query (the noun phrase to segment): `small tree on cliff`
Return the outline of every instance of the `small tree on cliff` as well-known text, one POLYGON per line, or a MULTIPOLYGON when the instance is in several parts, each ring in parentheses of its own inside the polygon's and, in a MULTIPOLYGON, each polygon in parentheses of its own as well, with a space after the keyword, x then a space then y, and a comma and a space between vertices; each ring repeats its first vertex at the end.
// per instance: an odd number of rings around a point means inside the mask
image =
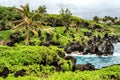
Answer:
POLYGON ((42 5, 44 6, 39 6, 37 10, 35 12, 41 13, 42 14, 46 14, 47 13, 46 6, 42 5))
POLYGON ((68 9, 68 8, 64 10, 62 7, 60 13, 62 21, 63 24, 66 28, 64 32, 67 32, 69 29, 69 25, 71 21, 70 19, 72 15, 71 11, 68 9))
POLYGON ((96 16, 93 18, 93 22, 94 20, 97 24, 99 22, 99 18, 100 17, 96 16))

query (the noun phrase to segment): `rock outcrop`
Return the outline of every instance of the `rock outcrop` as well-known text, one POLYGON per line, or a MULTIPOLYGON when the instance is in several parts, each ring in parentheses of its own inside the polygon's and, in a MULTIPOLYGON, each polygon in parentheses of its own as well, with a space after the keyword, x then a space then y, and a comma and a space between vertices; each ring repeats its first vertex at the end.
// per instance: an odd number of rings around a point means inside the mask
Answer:
POLYGON ((70 54, 72 52, 76 51, 83 52, 84 50, 84 45, 81 45, 78 40, 76 43, 76 41, 74 42, 72 42, 66 46, 64 50, 65 50, 66 53, 70 54))
MULTIPOLYGON (((80 44, 80 42, 78 41, 74 41, 68 44, 64 49, 64 51, 68 54, 70 54, 76 51, 78 51, 78 52, 83 54, 81 55, 91 54, 95 54, 99 56, 104 55, 105 56, 112 55, 114 51, 114 48, 113 43, 117 43, 119 41, 117 37, 115 36, 108 36, 107 32, 102 39, 99 35, 98 37, 94 36, 92 39, 88 39, 90 40, 86 43, 88 44, 80 44)), ((85 34, 87 34, 86 32, 85 34)))

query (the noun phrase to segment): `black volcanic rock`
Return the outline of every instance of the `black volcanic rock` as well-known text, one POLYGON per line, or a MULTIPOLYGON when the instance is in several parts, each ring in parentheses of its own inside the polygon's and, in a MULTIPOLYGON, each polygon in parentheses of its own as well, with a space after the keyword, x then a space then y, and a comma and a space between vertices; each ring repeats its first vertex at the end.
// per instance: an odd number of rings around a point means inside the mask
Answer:
POLYGON ((97 47, 96 51, 95 51, 97 55, 103 55, 107 56, 108 55, 112 55, 114 51, 114 47, 112 43, 108 41, 104 41, 100 43, 99 44, 97 47))
POLYGON ((23 76, 27 75, 26 74, 25 72, 27 71, 23 69, 22 69, 18 71, 14 74, 14 77, 23 76))
POLYGON ((84 46, 79 43, 79 41, 75 41, 73 42, 72 42, 65 47, 64 50, 66 53, 70 54, 72 52, 76 51, 83 52, 84 50, 84 46))
POLYGON ((0 76, 3 76, 4 78, 8 77, 9 72, 10 72, 8 68, 9 67, 3 67, 5 68, 1 71, 3 72, 0 72, 0 76))
POLYGON ((95 66, 90 63, 86 63, 88 64, 77 64, 73 67, 73 71, 78 70, 82 71, 87 70, 91 70, 89 71, 94 70, 95 70, 95 66))
POLYGON ((106 33, 102 39, 99 35, 98 37, 94 36, 92 39, 88 40, 87 44, 84 45, 79 43, 79 41, 74 41, 68 44, 64 49, 65 52, 69 54, 71 54, 73 52, 77 51, 81 53, 81 51, 83 55, 90 54, 95 54, 99 56, 103 55, 108 56, 108 55, 112 55, 114 51, 114 48, 113 43, 115 43, 119 41, 117 37, 115 36, 110 36, 106 33))

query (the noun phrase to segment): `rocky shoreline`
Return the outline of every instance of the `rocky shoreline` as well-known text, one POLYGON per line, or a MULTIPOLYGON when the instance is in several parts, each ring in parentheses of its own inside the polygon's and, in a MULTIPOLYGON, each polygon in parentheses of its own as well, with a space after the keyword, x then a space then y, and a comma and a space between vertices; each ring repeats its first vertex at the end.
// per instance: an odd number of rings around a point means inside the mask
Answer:
POLYGON ((115 64, 104 67, 103 67, 99 69, 94 67, 96 66, 90 63, 84 64, 76 64, 76 60, 77 62, 76 58, 75 58, 71 56, 65 56, 64 59, 67 60, 71 60, 73 65, 72 70, 73 72, 77 70, 83 71, 88 70, 90 71, 95 70, 100 70, 104 68, 108 68, 108 67, 116 65, 120 65, 120 64, 115 64))
MULTIPOLYGON (((85 70, 99 70, 95 68, 95 66, 90 63, 84 64, 76 64, 76 62, 75 58, 74 58, 70 55, 79 55, 79 56, 91 54, 90 55, 102 56, 106 56, 113 55, 114 49, 113 43, 114 44, 118 42, 119 42, 119 38, 116 36, 110 36, 106 33, 102 39, 99 35, 98 37, 95 36, 87 42, 87 44, 82 43, 82 44, 78 41, 74 41, 68 44, 64 49, 64 50, 67 54, 66 59, 68 60, 72 60, 73 64, 74 64, 73 67, 73 71, 78 70, 84 71, 85 70)), ((89 37, 92 35, 89 33, 87 33, 84 35, 89 37)))
MULTIPOLYGON (((82 44, 78 41, 74 41, 68 44, 64 49, 67 54, 70 54, 75 53, 81 55, 91 54, 95 54, 99 56, 105 55, 104 56, 112 55, 114 50, 114 48, 113 44, 119 42, 119 40, 117 36, 108 36, 107 32, 102 39, 99 35, 98 37, 95 36, 87 42, 87 44, 82 43, 82 44)), ((87 34, 86 36, 88 36, 87 34)))

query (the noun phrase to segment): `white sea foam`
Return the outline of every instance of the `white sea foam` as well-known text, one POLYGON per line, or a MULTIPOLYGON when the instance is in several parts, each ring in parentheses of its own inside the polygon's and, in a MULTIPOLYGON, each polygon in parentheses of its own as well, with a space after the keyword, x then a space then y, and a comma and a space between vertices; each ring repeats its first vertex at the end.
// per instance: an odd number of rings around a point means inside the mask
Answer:
POLYGON ((94 54, 83 55, 73 54, 66 54, 66 56, 71 56, 84 57, 116 57, 120 56, 120 53, 114 53, 113 55, 103 56, 105 55, 99 56, 98 56, 94 54))
POLYGON ((116 43, 118 44, 114 44, 114 48, 115 48, 113 55, 105 56, 98 56, 94 54, 82 55, 78 54, 80 53, 76 54, 72 53, 73 54, 66 54, 66 56, 71 56, 84 57, 116 57, 120 56, 120 43, 116 43))
POLYGON ((114 52, 113 56, 120 56, 120 43, 116 43, 118 44, 114 44, 114 52))
POLYGON ((113 56, 117 56, 115 57, 120 56, 120 53, 114 53, 113 56))
POLYGON ((84 57, 110 57, 108 56, 98 56, 94 54, 83 55, 73 54, 66 54, 66 56, 71 56, 84 57))

